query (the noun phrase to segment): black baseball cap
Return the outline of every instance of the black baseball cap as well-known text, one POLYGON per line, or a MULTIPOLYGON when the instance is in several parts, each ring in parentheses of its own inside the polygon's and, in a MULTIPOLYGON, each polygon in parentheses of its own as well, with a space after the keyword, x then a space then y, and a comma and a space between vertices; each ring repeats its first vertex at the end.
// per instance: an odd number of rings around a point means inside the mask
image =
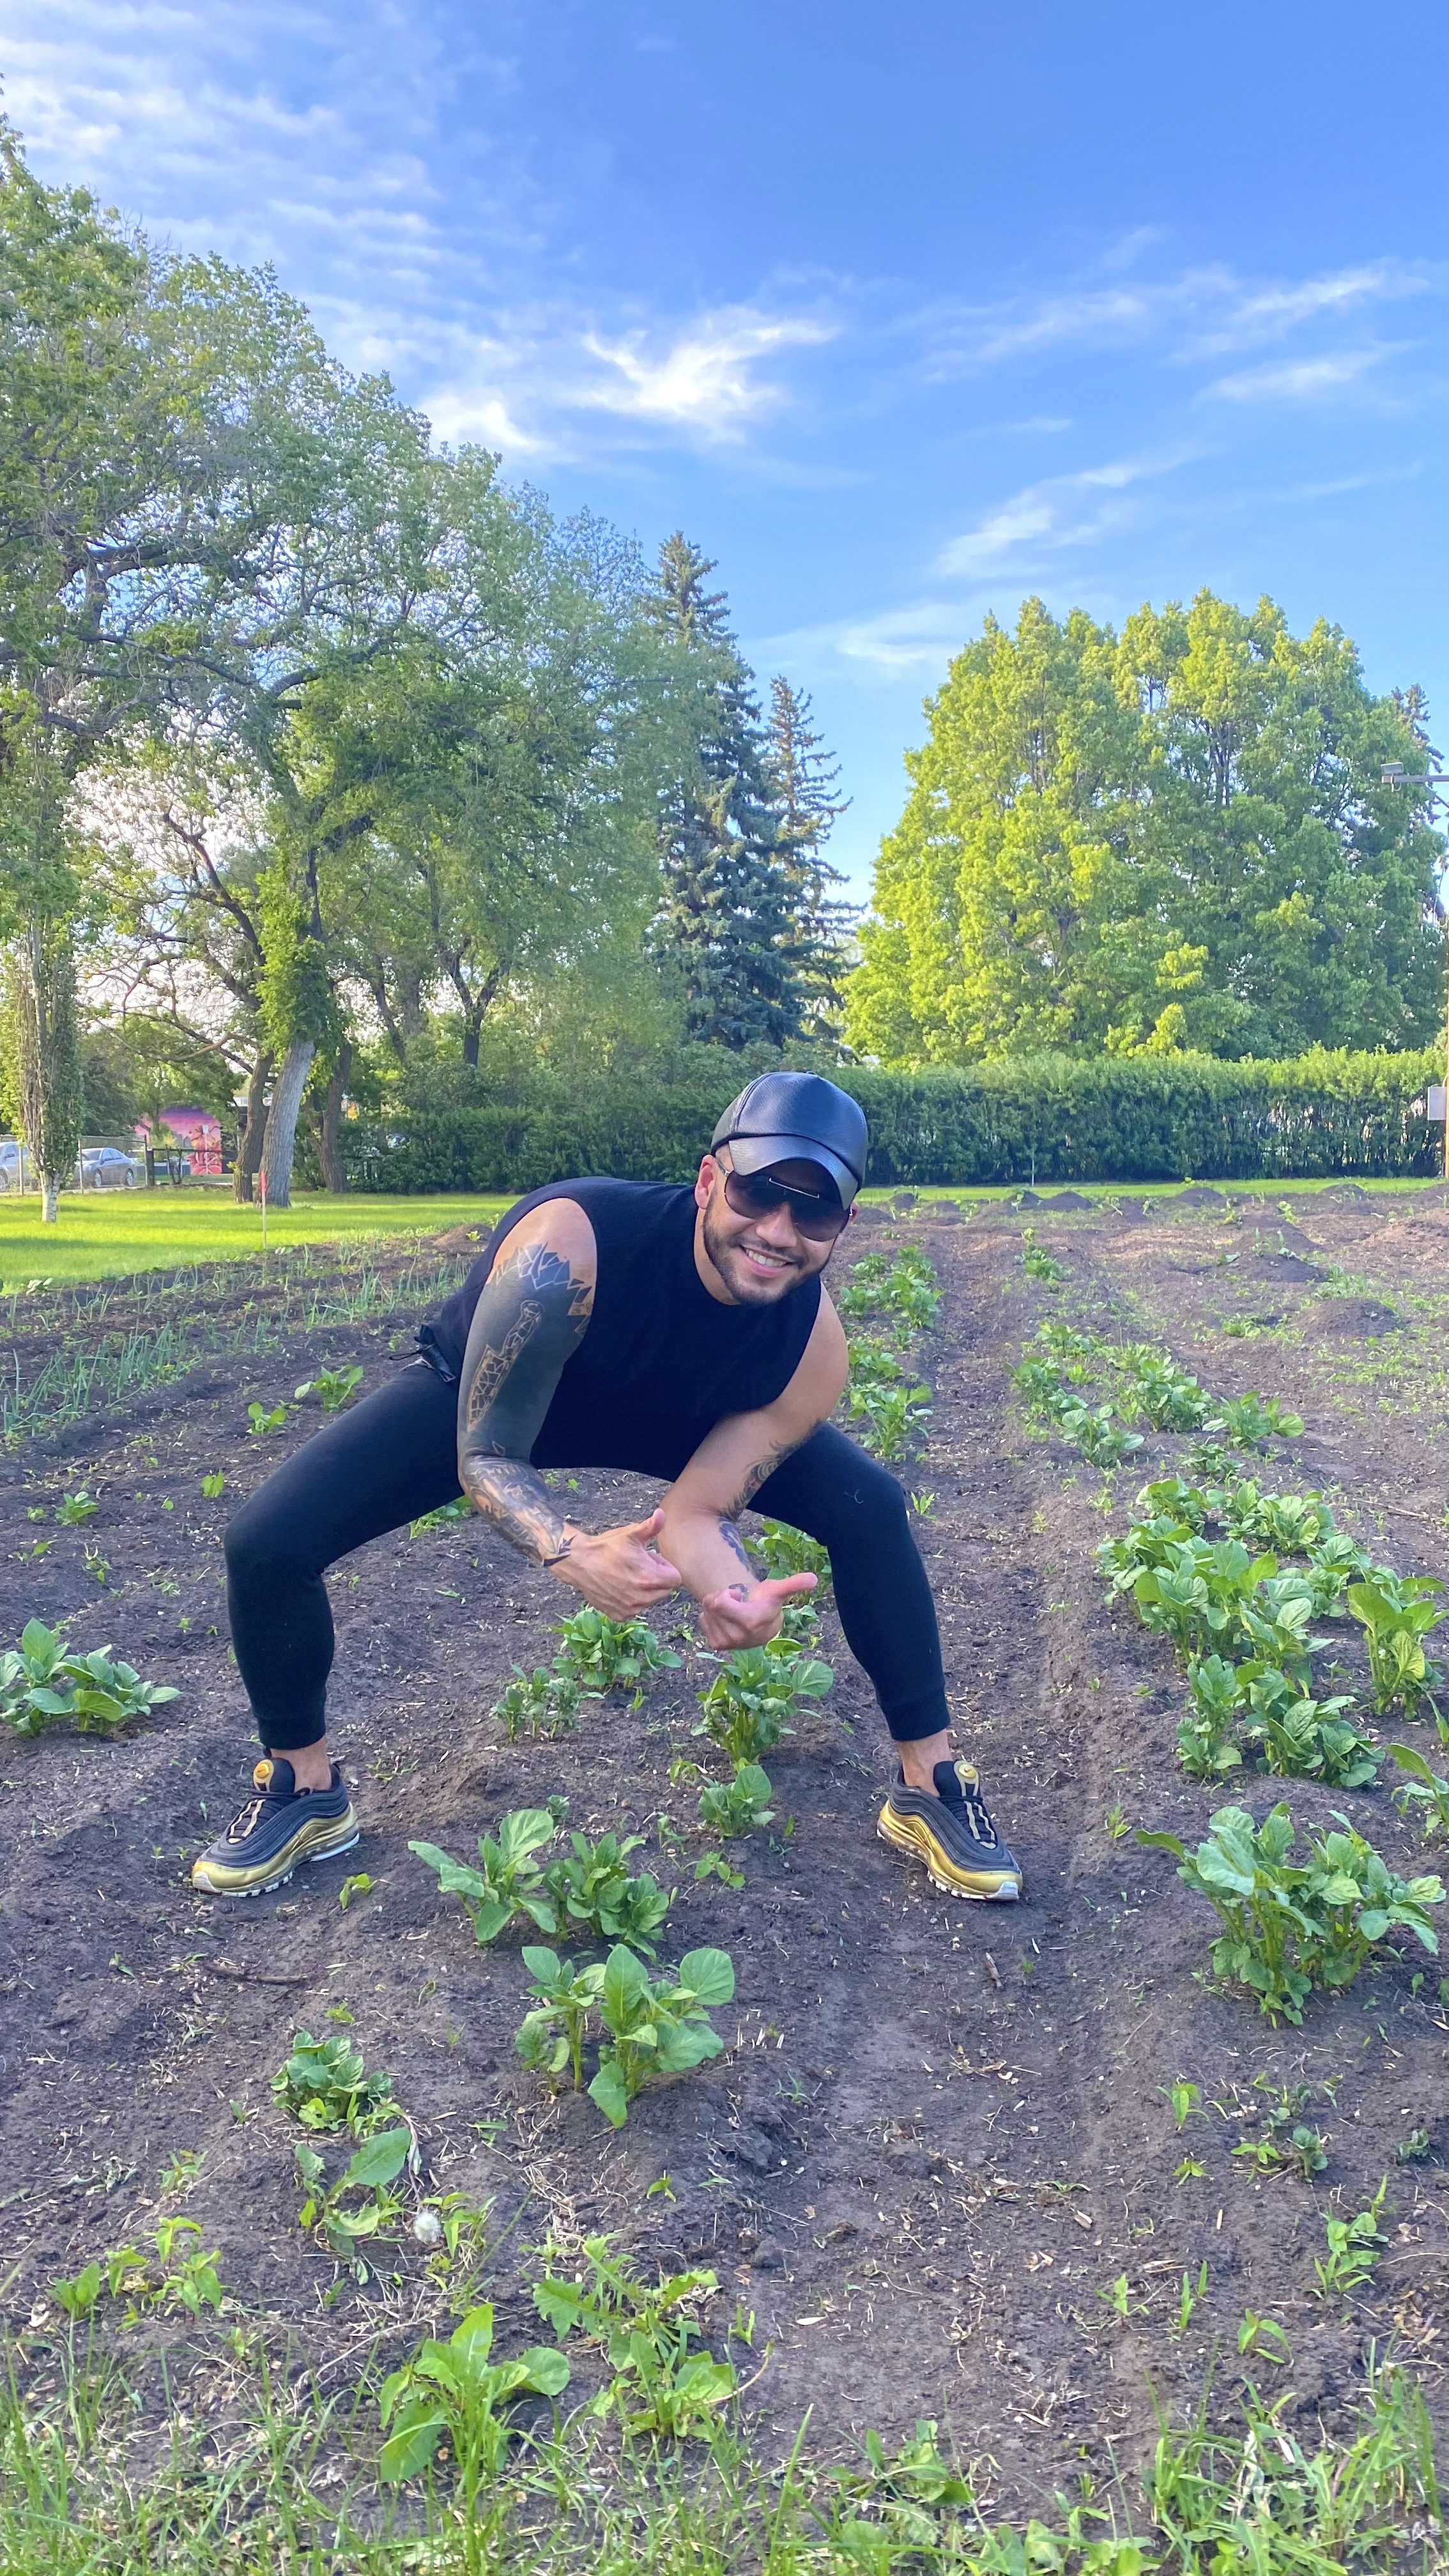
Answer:
POLYGON ((859 1104, 840 1088, 816 1074, 776 1070, 757 1077, 733 1101, 717 1123, 711 1141, 712 1149, 728 1144, 735 1169, 748 1176, 789 1160, 808 1160, 822 1167, 837 1189, 842 1206, 849 1207, 864 1179, 868 1152, 868 1125, 859 1104))

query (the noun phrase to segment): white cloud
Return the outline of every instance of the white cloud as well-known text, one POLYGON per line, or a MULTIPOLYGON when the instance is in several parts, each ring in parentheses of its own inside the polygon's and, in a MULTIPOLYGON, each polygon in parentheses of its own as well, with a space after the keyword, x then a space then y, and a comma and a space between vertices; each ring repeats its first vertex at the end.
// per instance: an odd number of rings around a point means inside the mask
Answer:
POLYGON ((1223 376, 1203 388, 1204 397, 1237 403, 1312 401, 1333 395, 1361 380, 1391 352, 1384 346, 1375 346, 1296 361, 1271 363, 1223 376))
POLYGON ((587 352, 614 373, 580 389, 575 399, 586 406, 693 431, 709 439, 737 439, 748 420, 786 399, 781 384, 756 374, 757 363, 790 347, 818 345, 835 336, 834 327, 809 318, 769 315, 748 307, 729 306, 704 314, 650 354, 645 333, 635 331, 612 343, 593 331, 583 339, 587 352))
POLYGON ((1124 492, 1134 484, 1170 473, 1191 460, 1197 450, 1184 448, 1163 455, 1120 459, 1032 484, 987 511, 974 527, 951 541, 940 556, 938 570, 949 575, 983 575, 1000 569, 1013 556, 1047 553, 1087 545, 1130 524, 1132 505, 1110 503, 1091 505, 1090 495, 1124 492))

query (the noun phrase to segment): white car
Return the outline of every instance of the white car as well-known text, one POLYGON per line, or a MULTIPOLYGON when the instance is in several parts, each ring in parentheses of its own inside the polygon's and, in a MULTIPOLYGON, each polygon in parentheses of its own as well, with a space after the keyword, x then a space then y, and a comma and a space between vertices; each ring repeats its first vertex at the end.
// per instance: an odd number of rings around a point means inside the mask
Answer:
POLYGON ((81 1148, 80 1158, 83 1186, 133 1188, 144 1171, 144 1163, 117 1148, 108 1146, 81 1148))
POLYGON ((21 1190, 22 1182, 21 1146, 16 1140, 0 1140, 0 1194, 21 1190))

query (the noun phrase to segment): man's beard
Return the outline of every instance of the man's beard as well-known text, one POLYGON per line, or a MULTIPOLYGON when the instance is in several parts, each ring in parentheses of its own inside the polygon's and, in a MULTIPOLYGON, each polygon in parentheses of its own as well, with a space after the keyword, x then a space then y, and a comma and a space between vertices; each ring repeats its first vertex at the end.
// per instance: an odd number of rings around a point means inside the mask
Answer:
POLYGON ((738 1238, 725 1234, 709 1205, 704 1211, 702 1229, 704 1248, 714 1267, 739 1302, 771 1304, 801 1285, 809 1274, 802 1264, 781 1271, 779 1275, 783 1284, 780 1288, 752 1278, 747 1271, 738 1281, 734 1263, 726 1267, 731 1255, 739 1254, 742 1248, 738 1238))

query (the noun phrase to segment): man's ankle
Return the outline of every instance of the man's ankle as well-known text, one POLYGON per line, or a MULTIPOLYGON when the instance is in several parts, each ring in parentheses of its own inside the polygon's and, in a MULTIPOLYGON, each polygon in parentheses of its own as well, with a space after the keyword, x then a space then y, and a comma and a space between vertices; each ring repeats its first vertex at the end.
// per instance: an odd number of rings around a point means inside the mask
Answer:
POLYGON ((903 1778, 906 1786, 923 1794, 938 1794, 933 1776, 935 1767, 940 1761, 950 1761, 953 1757, 953 1747, 949 1734, 941 1733, 931 1738, 899 1742, 897 1748, 901 1761, 903 1778))
POLYGON ((301 1794, 324 1790, 331 1785, 332 1767, 330 1748, 325 1737, 307 1746, 271 1751, 270 1758, 284 1760, 291 1765, 295 1789, 301 1794))

